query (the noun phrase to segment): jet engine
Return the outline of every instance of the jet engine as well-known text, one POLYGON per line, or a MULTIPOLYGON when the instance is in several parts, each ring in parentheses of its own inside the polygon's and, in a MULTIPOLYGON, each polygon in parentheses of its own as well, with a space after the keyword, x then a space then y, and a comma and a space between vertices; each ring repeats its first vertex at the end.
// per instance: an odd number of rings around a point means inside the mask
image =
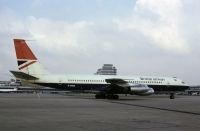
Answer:
POLYGON ((130 86, 130 90, 132 94, 144 96, 153 94, 154 92, 153 88, 151 88, 144 84, 138 84, 136 85, 132 85, 130 86))

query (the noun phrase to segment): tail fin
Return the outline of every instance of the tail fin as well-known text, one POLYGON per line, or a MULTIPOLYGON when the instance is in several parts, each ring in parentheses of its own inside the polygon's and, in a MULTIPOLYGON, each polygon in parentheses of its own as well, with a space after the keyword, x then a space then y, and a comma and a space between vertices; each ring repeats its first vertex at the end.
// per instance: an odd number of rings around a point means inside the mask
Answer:
POLYGON ((25 73, 28 74, 35 76, 43 74, 47 74, 47 72, 43 67, 38 61, 37 59, 31 50, 26 43, 26 41, 22 39, 14 39, 14 42, 16 54, 18 66, 18 68, 20 71, 25 73))

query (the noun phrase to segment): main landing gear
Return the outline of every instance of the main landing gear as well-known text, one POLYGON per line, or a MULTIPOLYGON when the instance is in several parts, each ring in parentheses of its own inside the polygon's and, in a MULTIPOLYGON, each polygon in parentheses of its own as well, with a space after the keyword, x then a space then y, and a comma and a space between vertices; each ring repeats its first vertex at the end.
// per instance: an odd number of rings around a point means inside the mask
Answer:
POLYGON ((114 94, 108 94, 101 92, 99 94, 98 92, 95 96, 96 99, 119 99, 119 96, 114 94))

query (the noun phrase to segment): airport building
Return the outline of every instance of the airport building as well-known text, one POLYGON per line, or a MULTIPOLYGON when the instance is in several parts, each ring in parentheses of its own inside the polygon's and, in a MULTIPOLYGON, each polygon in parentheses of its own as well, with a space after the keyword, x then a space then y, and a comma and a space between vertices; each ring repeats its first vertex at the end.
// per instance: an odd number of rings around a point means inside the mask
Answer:
POLYGON ((1 87, 10 86, 21 86, 21 81, 20 80, 16 80, 12 79, 9 81, 0 81, 0 89, 1 87))
POLYGON ((96 73, 94 74, 97 75, 117 75, 117 71, 116 67, 113 66, 113 64, 105 64, 101 67, 103 68, 98 69, 96 73))

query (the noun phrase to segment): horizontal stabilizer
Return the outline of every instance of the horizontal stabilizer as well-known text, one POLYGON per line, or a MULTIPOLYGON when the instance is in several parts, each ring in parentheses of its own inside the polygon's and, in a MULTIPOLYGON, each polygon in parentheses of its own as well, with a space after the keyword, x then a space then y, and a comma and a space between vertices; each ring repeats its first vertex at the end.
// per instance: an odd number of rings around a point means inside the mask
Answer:
POLYGON ((24 72, 16 71, 9 71, 17 78, 27 80, 36 80, 40 78, 38 78, 33 76, 25 73, 24 72))

